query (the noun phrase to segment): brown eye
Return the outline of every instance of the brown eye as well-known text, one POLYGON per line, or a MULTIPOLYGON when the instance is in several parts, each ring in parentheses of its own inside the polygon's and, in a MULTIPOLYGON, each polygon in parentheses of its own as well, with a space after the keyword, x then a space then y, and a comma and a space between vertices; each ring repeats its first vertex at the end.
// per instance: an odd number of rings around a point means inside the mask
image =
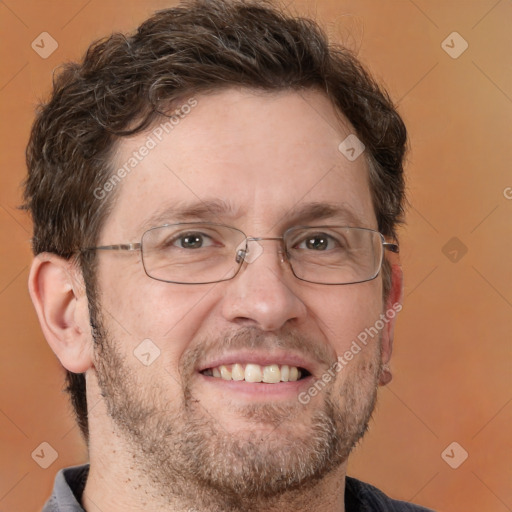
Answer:
POLYGON ((203 245, 204 239, 203 235, 199 234, 187 234, 178 238, 178 242, 180 247, 186 249, 194 249, 201 248, 203 245))
POLYGON ((298 249, 320 252, 328 251, 341 248, 344 245, 338 240, 332 236, 325 233, 319 233, 315 234, 311 234, 295 245, 295 248, 298 249))
POLYGON ((317 250, 325 250, 328 246, 328 241, 326 237, 316 236, 317 237, 312 237, 306 240, 305 242, 306 246, 308 249, 317 250))

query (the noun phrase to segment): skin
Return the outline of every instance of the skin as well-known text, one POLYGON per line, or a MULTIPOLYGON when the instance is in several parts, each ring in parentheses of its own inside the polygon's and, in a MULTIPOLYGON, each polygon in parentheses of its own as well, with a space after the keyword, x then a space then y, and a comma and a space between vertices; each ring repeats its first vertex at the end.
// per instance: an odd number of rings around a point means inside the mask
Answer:
MULTIPOLYGON (((47 253, 35 257, 28 285, 46 338, 65 368, 86 374, 89 411, 91 469, 82 501, 86 511, 184 510, 300 510, 342 511, 347 452, 362 434, 373 408, 376 388, 390 379, 382 367, 391 357, 394 319, 334 379, 306 405, 299 403, 297 394, 308 389, 379 315, 401 300, 402 276, 398 262, 392 262, 392 290, 384 303, 381 275, 369 282, 342 286, 328 286, 302 282, 293 276, 275 241, 261 241, 262 254, 230 281, 205 285, 181 285, 158 282, 144 274, 139 252, 106 252, 99 254, 97 332, 91 333, 89 310, 80 272, 72 263, 47 253), (197 369, 228 354, 241 358, 295 356, 304 360, 313 377, 294 386, 228 383, 201 375, 197 369), (300 463, 309 466, 311 454, 322 452, 322 446, 313 444, 315 422, 329 414, 345 445, 333 445, 327 462, 317 468, 316 474, 283 490, 276 483, 266 494, 248 486, 238 497, 225 486, 234 482, 258 482, 258 476, 250 473, 258 464, 266 479, 280 473, 301 474, 300 463), (151 339, 161 354, 150 366, 144 366, 132 353, 145 339, 151 339), (221 490, 217 492, 200 474, 210 464, 221 490), (206 456, 197 468, 189 461, 195 447, 206 456), (103 343, 103 350, 94 345, 93 334, 103 343)), ((197 96, 197 106, 117 185, 115 205, 103 228, 98 245, 138 242, 154 213, 183 201, 192 202, 220 199, 232 203, 237 216, 215 211, 207 220, 234 226, 250 236, 279 237, 288 227, 300 224, 319 225, 329 223, 378 229, 370 194, 367 163, 363 156, 350 163, 338 150, 338 144, 354 131, 348 122, 339 119, 327 97, 316 91, 265 93, 242 90, 230 90, 197 96), (294 218, 295 209, 313 202, 328 202, 342 207, 349 213, 329 219, 294 218)), ((120 142, 113 163, 117 169, 146 141, 147 133, 120 142)), ((158 223, 179 222, 170 214, 158 223)))

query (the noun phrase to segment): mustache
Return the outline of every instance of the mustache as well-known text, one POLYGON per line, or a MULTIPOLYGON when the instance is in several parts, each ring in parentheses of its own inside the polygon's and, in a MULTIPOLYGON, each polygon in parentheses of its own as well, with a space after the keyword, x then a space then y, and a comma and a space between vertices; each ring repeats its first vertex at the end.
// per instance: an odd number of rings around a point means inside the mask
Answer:
POLYGON ((236 330, 229 331, 221 335, 205 336, 197 341, 192 348, 185 353, 179 366, 181 375, 189 375, 195 371, 193 370, 207 361, 221 356, 227 352, 249 349, 257 349, 263 351, 271 351, 276 349, 298 353, 307 359, 313 360, 328 367, 336 361, 336 355, 332 348, 296 331, 285 331, 279 334, 266 332, 256 327, 243 327, 236 330))

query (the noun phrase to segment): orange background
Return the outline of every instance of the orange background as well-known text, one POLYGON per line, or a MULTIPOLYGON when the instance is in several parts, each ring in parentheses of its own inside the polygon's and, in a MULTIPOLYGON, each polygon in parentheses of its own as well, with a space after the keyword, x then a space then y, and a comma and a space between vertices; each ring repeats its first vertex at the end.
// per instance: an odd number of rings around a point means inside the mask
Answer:
MULTIPOLYGON (((356 50, 363 61, 388 88, 409 128, 411 147, 407 167, 410 206, 401 239, 406 285, 404 307, 398 322, 392 366, 394 380, 382 390, 371 430, 350 461, 350 474, 378 486, 393 497, 409 500, 446 512, 500 512, 512 509, 510 426, 511 422, 512 214, 511 130, 512 96, 512 3, 508 0, 449 1, 441 0, 287 0, 291 11, 316 17, 333 37, 356 50), (440 455, 455 440, 470 454, 459 468, 451 469, 440 455), (456 30, 470 46, 455 60, 444 51, 441 43, 456 30)), ((1 137, 0 166, 0 316, 2 328, 0 419, 1 434, 0 511, 23 512, 39 510, 50 492, 57 469, 86 461, 86 454, 62 389, 63 372, 41 333, 27 291, 30 220, 16 208, 20 201, 20 184, 25 174, 24 151, 36 103, 49 92, 52 71, 60 62, 79 58, 92 40, 115 31, 131 31, 154 10, 175 4, 169 1, 101 0, 64 1, 6 0, 0 4, 1 51, 0 102, 1 137), (39 468, 30 455, 43 442, 49 442, 59 456, 48 469, 39 468), (44 60, 30 46, 42 32, 48 32, 59 43, 56 51, 44 60)), ((457 447, 453 459, 461 455, 457 447)))

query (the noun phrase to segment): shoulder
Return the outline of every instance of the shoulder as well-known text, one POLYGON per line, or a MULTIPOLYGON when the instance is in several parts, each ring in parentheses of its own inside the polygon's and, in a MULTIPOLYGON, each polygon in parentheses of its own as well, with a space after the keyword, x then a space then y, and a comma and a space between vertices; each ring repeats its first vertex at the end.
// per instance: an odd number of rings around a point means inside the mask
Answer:
POLYGON ((430 509, 406 502, 392 499, 375 487, 351 477, 347 477, 345 487, 346 512, 435 512, 430 509))

